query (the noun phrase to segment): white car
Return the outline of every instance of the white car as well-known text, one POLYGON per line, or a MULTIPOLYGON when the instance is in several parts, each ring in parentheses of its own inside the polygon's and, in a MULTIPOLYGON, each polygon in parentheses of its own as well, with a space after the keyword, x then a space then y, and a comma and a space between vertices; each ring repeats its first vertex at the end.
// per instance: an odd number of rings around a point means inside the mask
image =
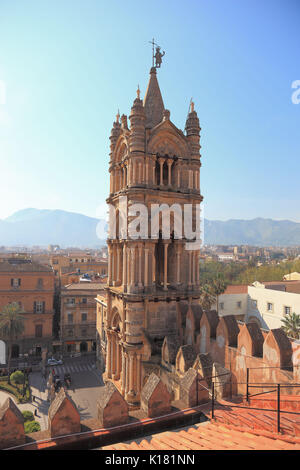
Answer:
POLYGON ((63 363, 63 361, 61 360, 56 360, 55 358, 52 358, 48 359, 48 360, 47 364, 52 366, 57 365, 62 365, 63 363))

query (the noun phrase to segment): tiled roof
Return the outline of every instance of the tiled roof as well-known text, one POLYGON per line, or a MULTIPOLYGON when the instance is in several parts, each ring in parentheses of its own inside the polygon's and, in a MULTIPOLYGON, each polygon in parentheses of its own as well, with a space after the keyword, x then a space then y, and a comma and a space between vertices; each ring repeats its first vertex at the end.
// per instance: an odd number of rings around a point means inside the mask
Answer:
POLYGON ((88 282, 84 282, 80 283, 75 283, 67 285, 62 288, 65 290, 71 291, 80 290, 102 290, 104 286, 103 285, 102 283, 88 282))
POLYGON ((50 266, 39 264, 40 263, 30 262, 15 263, 11 262, 4 262, 0 263, 0 272, 5 272, 9 273, 18 272, 16 273, 23 272, 53 272, 53 268, 50 266))
POLYGON ((228 285, 224 293, 225 294, 235 294, 248 293, 248 285, 228 285))
POLYGON ((196 424, 192 426, 188 426, 174 431, 168 431, 134 440, 102 447, 102 450, 300 450, 300 439, 292 438, 284 439, 279 435, 265 435, 218 422, 208 422, 196 424))

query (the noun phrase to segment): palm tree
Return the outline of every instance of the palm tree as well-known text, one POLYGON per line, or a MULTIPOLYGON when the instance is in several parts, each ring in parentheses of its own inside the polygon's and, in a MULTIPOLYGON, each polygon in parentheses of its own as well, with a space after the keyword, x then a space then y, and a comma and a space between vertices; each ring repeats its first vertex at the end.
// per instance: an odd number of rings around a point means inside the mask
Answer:
POLYGON ((200 293, 200 303, 203 310, 210 310, 212 305, 216 302, 216 297, 212 290, 211 285, 207 284, 205 284, 201 286, 200 293))
POLYGON ((219 275, 217 275, 217 276, 212 282, 211 290, 213 295, 215 296, 216 300, 217 310, 217 314, 218 312, 218 307, 219 307, 218 303, 219 295, 223 294, 227 287, 227 284, 225 280, 219 275))
POLYGON ((300 339, 300 315, 293 312, 286 315, 281 321, 283 324, 282 328, 289 337, 296 339, 300 339))
POLYGON ((0 336, 7 341, 8 345, 8 382, 10 382, 10 367, 12 352, 12 345, 14 340, 18 339, 24 330, 24 317, 20 314, 24 312, 23 311, 18 303, 14 302, 5 306, 0 313, 0 336))

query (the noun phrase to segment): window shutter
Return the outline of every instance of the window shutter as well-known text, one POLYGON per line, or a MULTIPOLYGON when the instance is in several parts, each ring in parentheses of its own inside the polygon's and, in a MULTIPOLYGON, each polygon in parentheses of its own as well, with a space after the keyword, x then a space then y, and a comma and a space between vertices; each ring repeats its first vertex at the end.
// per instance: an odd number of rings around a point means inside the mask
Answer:
POLYGON ((13 279, 11 279, 11 286, 13 286, 13 279))
POLYGON ((43 301, 43 308, 42 313, 45 313, 45 301, 43 301))
POLYGON ((21 285, 21 279, 19 277, 18 281, 20 287, 21 285))
POLYGON ((34 301, 34 313, 36 313, 36 301, 34 301))

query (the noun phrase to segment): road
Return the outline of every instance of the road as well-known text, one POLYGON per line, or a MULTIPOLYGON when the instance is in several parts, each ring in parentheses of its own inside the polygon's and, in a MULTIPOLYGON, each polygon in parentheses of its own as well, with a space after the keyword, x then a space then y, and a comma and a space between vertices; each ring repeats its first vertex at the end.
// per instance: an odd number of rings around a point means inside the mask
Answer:
MULTIPOLYGON (((97 402, 100 388, 104 385, 100 371, 96 369, 95 358, 86 356, 84 357, 66 359, 63 365, 47 367, 47 380, 49 374, 54 369, 55 374, 60 376, 63 379, 65 373, 70 373, 72 382, 71 388, 67 391, 77 406, 82 420, 89 419, 97 417, 97 402)), ((27 409, 32 410, 32 405, 37 409, 39 421, 41 425, 42 430, 47 429, 47 416, 50 403, 47 401, 48 395, 48 391, 46 381, 40 372, 32 372, 29 377, 32 393, 36 398, 27 409)))

